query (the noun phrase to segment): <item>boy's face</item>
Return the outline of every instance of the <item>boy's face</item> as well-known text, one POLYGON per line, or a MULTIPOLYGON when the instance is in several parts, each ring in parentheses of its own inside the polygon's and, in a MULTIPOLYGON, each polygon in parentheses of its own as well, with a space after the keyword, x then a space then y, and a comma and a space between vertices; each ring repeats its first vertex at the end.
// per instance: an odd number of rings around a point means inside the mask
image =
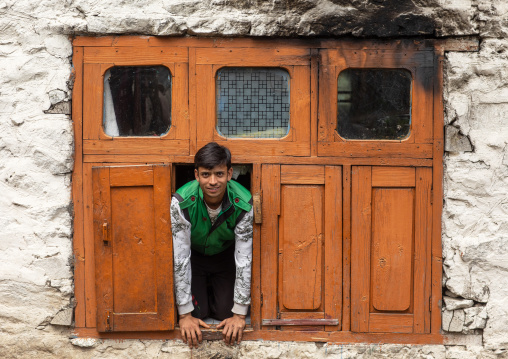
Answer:
POLYGON ((226 190, 227 182, 231 179, 233 172, 232 167, 228 170, 226 164, 216 166, 211 169, 207 169, 202 166, 195 170, 195 177, 199 184, 203 192, 204 200, 209 204, 218 204, 221 202, 226 190))

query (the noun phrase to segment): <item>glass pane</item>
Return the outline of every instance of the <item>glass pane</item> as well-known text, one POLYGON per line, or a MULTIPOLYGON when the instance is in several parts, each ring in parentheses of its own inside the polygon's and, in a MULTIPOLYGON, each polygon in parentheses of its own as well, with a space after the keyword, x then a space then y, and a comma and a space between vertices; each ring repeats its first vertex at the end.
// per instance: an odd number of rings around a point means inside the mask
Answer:
POLYGON ((171 75, 168 68, 161 66, 153 66, 151 67, 113 67, 106 72, 104 77, 103 120, 104 132, 110 136, 159 136, 168 132, 171 125, 171 75))
POLYGON ((234 138, 281 138, 288 134, 290 123, 289 119, 290 107, 289 75, 286 70, 275 68, 223 68, 217 72, 216 86, 217 94, 216 100, 217 104, 217 131, 225 137, 234 138))
POLYGON ((338 79, 338 97, 337 132, 345 139, 382 139, 399 140, 408 136, 410 131, 411 117, 411 72, 401 69, 347 69, 340 73, 338 79))

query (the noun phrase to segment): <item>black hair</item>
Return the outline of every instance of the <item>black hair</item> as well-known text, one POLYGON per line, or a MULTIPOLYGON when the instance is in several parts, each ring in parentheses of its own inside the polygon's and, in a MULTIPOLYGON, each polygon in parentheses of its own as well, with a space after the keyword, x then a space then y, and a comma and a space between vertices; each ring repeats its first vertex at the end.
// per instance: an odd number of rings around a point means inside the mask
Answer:
POLYGON ((194 158, 194 163, 195 169, 202 167, 207 169, 211 169, 216 166, 222 165, 226 165, 228 170, 231 168, 231 154, 228 148, 220 145, 215 142, 210 142, 198 150, 194 158))

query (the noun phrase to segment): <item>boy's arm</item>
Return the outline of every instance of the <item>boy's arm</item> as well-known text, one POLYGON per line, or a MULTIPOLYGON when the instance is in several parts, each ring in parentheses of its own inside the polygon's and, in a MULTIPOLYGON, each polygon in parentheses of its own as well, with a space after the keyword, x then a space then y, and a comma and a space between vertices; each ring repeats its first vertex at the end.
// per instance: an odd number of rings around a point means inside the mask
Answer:
POLYGON ((250 304, 252 253, 253 231, 253 208, 245 214, 235 227, 235 252, 236 278, 234 288, 234 305, 232 311, 234 314, 246 315, 250 304))
POLYGON ((191 250, 190 251, 191 243, 191 224, 184 217, 177 198, 173 197, 171 203, 171 222, 173 241, 174 271, 174 284, 177 308, 180 315, 192 312, 194 308, 192 303, 191 284, 191 266, 190 262, 191 250))

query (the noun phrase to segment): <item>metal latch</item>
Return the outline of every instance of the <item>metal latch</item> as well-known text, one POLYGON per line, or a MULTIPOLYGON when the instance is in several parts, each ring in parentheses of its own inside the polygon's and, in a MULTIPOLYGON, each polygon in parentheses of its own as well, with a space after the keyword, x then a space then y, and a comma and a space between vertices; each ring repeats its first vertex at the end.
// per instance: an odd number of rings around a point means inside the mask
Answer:
POLYGON ((253 196, 253 205, 254 219, 254 223, 259 224, 263 223, 262 222, 262 218, 261 201, 261 197, 259 193, 255 193, 253 196))
POLYGON ((104 222, 102 226, 103 238, 103 242, 105 246, 109 246, 110 242, 109 233, 109 226, 107 222, 104 222))

